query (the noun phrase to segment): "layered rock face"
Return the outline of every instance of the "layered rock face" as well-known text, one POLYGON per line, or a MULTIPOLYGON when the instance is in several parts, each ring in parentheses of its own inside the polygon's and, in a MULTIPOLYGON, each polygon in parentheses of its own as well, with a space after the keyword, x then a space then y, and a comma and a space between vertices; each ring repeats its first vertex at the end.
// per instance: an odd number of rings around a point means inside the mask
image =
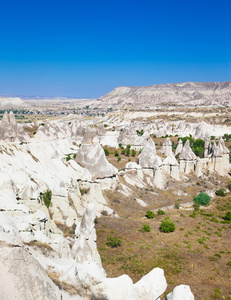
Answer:
POLYGON ((185 105, 185 104, 194 106, 197 105, 231 105, 231 82, 217 82, 207 83, 187 82, 183 83, 167 84, 150 86, 142 87, 118 87, 109 93, 101 97, 100 100, 108 104, 125 104, 150 105, 173 104, 181 105, 185 105))

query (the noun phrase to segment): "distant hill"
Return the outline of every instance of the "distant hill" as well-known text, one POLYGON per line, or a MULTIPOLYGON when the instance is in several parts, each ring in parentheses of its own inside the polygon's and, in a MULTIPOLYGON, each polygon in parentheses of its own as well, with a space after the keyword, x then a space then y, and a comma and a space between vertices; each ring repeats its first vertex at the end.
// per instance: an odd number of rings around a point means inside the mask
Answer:
POLYGON ((101 97, 100 100, 105 103, 110 104, 123 104, 152 105, 165 105, 167 104, 174 105, 172 104, 188 106, 187 105, 193 106, 202 105, 225 105, 231 106, 231 81, 226 82, 194 82, 178 83, 157 85, 140 87, 118 87, 109 93, 101 97))
POLYGON ((19 108, 28 106, 21 98, 17 97, 6 97, 2 96, 2 98, 0 95, 0 109, 15 108, 19 108))

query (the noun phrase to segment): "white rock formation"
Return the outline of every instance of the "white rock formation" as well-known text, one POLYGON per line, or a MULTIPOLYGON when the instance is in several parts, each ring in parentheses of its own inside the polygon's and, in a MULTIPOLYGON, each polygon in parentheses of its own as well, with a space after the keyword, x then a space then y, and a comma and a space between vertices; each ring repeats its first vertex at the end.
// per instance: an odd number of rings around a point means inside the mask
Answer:
POLYGON ((180 285, 176 287, 175 287, 172 292, 167 295, 165 299, 166 300, 194 300, 194 297, 189 286, 187 285, 180 285))
POLYGON ((11 142, 15 142, 19 143, 28 141, 29 140, 29 136, 24 132, 23 127, 19 126, 16 122, 13 112, 10 112, 9 114, 6 112, 5 112, 1 121, 0 130, 0 141, 11 142))
POLYGON ((176 150, 175 151, 175 155, 180 154, 183 148, 183 143, 181 139, 179 139, 176 150))
POLYGON ((115 176, 118 172, 118 170, 109 163, 105 156, 105 154, 103 148, 98 144, 87 145, 85 144, 80 147, 78 151, 75 159, 79 164, 85 168, 96 178, 102 179, 103 178, 111 177, 115 176))
POLYGON ((196 160, 197 158, 195 154, 193 152, 190 146, 189 140, 187 140, 180 154, 179 159, 180 172, 182 173, 189 174, 190 172, 194 172, 196 160))
POLYGON ((175 157, 172 152, 170 152, 167 157, 162 163, 162 169, 165 173, 170 175, 170 176, 176 180, 180 180, 179 171, 179 165, 175 157))
POLYGON ((48 276, 42 267, 35 258, 25 251, 19 239, 13 237, 11 234, 0 231, 0 258, 1 262, 0 283, 0 299, 5 300, 11 300, 15 299, 20 300, 27 300, 36 299, 38 300, 47 299, 62 300, 61 293, 58 288, 48 276))
POLYGON ((172 153, 172 143, 169 137, 167 137, 162 146, 162 153, 167 156, 168 154, 172 153))
POLYGON ((159 298, 164 292, 166 290, 167 286, 166 280, 164 276, 164 272, 161 268, 156 268, 144 276, 135 284, 134 283, 134 287, 140 299, 144 300, 155 299, 159 298))

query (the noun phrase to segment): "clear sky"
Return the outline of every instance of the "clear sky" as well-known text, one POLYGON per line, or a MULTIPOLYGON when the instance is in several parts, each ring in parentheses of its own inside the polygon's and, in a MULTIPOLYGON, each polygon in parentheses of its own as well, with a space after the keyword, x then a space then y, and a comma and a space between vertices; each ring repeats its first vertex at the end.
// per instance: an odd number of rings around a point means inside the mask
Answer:
POLYGON ((91 1, 67 0, 63 1, 45 0, 0 0, 0 95, 51 96, 72 96, 80 98, 91 98, 98 97, 107 93, 118 86, 137 86, 190 81, 231 81, 231 0, 157 0, 101 0, 91 1))

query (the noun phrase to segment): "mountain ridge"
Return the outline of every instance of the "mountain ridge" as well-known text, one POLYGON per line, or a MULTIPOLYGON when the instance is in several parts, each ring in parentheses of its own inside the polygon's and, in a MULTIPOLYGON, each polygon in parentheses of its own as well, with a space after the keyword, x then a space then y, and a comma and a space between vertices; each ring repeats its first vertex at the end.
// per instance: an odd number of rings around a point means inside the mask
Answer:
POLYGON ((183 105, 188 103, 189 101, 191 105, 231 105, 231 81, 224 81, 222 82, 191 82, 175 83, 161 84, 149 86, 133 87, 117 87, 113 90, 104 96, 100 97, 100 100, 108 104, 130 104, 151 105, 172 104, 183 105))

